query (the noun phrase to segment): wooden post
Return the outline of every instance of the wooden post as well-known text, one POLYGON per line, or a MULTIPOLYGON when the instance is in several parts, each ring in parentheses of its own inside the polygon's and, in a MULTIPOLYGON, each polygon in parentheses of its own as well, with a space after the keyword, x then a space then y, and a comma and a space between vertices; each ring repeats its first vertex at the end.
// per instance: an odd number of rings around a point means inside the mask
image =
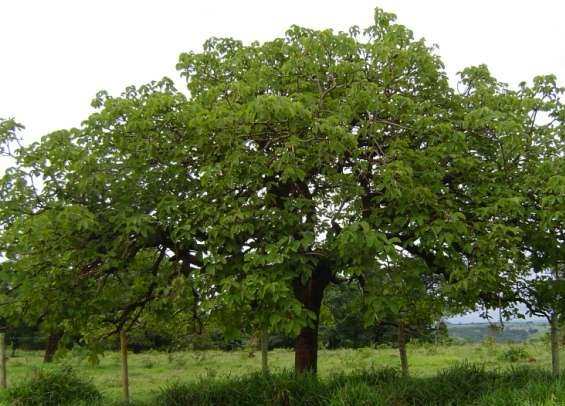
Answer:
POLYGON ((0 331, 0 388, 5 389, 7 386, 7 379, 6 360, 7 360, 6 356, 6 352, 5 333, 0 331))
POLYGON ((265 375, 269 372, 268 361, 268 355, 269 337, 269 333, 265 330, 264 329, 261 333, 260 342, 261 340, 261 353, 262 371, 265 375))
POLYGON ((127 338, 125 330, 120 330, 120 344, 121 366, 121 375, 123 394, 123 398, 126 403, 129 402, 129 387, 128 370, 127 347, 127 338))

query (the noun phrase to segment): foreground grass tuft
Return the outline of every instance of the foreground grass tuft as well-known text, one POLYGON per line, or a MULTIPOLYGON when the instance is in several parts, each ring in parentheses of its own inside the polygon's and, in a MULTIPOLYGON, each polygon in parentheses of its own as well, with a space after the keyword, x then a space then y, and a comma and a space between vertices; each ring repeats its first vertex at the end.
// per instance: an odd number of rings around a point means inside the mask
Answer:
POLYGON ((367 384, 359 382, 355 383, 349 383, 337 389, 333 395, 329 402, 329 406, 384 406, 388 403, 379 395, 380 394, 367 384))
POLYGON ((323 405, 327 403, 324 383, 318 380, 316 376, 309 374, 302 374, 298 375, 287 371, 274 375, 264 375, 260 373, 254 373, 250 375, 241 377, 203 380, 199 382, 187 384, 174 384, 164 389, 157 397, 154 406, 215 405, 221 406, 226 405, 301 405, 323 405))
POLYGON ((81 403, 88 404, 99 402, 102 397, 99 391, 93 384, 78 377, 74 371, 68 368, 46 369, 38 369, 33 372, 30 378, 9 389, 5 395, 5 401, 9 404, 20 406, 65 406, 76 405, 81 403))

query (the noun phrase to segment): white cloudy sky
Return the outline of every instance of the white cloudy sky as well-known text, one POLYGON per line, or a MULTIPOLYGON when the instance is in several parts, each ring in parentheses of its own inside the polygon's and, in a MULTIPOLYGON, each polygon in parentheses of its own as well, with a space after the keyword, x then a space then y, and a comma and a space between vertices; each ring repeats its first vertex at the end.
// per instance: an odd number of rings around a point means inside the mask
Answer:
POLYGON ((199 49, 204 40, 211 36, 231 36, 246 41, 271 39, 282 34, 292 23, 317 28, 347 29, 351 25, 365 26, 370 25, 375 5, 397 14, 400 22, 413 29, 417 37, 425 37, 429 42, 438 44, 448 72, 453 77, 458 70, 473 64, 486 63, 500 80, 515 84, 537 74, 554 73, 565 83, 565 3, 559 0, 513 1, 495 0, 451 1, 382 0, 378 1, 286 0, 282 1, 254 0, 215 0, 199 1, 161 0, 157 1, 135 0, 1 0, 0 8, 0 117, 15 117, 26 126, 25 136, 27 141, 35 140, 49 131, 78 125, 90 112, 90 101, 98 90, 105 89, 117 94, 128 84, 140 84, 163 76, 178 77, 174 68, 179 52, 199 49))

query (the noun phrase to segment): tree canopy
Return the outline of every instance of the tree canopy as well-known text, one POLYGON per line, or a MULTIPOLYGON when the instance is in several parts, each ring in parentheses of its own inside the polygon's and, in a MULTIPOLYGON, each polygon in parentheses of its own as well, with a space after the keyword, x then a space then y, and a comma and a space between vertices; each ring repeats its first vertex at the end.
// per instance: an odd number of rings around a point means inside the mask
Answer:
POLYGON ((484 66, 465 69, 460 75, 460 92, 451 88, 436 51, 395 21, 395 16, 376 9, 374 24, 364 30, 354 26, 347 32, 320 31, 292 26, 281 39, 246 45, 234 39, 211 38, 200 52, 181 53, 177 68, 186 81, 188 95, 176 89, 168 79, 128 89, 118 98, 101 91, 92 103, 97 110, 77 129, 57 131, 29 146, 17 145, 18 124, 11 120, 2 121, 2 151, 17 162, 2 178, 2 267, 7 317, 22 312, 47 324, 88 335, 127 329, 153 312, 185 325, 215 316, 227 329, 253 326, 296 334, 295 365, 298 371, 316 371, 320 308, 326 286, 355 279, 363 289, 364 319, 375 320, 388 313, 413 307, 414 291, 439 314, 442 303, 451 302, 462 308, 472 308, 479 300, 490 304, 508 280, 516 280, 518 259, 526 245, 531 253, 546 250, 543 258, 563 259, 563 114, 554 77, 539 78, 514 92, 492 78, 484 66), (541 111, 551 117, 550 123, 535 120, 541 111))

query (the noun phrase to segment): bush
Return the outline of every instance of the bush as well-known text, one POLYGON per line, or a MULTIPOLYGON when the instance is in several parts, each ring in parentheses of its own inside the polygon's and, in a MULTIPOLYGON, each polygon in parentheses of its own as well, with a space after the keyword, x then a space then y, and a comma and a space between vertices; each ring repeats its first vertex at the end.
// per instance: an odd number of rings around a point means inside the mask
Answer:
POLYGON ((531 356, 530 355, 525 348, 521 347, 511 347, 502 354, 501 353, 500 359, 506 361, 511 362, 515 362, 522 361, 527 359, 531 356))
POLYGON ((86 404, 96 403, 101 400, 101 394, 93 384, 78 377, 70 367, 55 369, 39 369, 34 371, 31 378, 7 390, 6 395, 9 404, 20 406, 74 406, 81 403, 86 404))

